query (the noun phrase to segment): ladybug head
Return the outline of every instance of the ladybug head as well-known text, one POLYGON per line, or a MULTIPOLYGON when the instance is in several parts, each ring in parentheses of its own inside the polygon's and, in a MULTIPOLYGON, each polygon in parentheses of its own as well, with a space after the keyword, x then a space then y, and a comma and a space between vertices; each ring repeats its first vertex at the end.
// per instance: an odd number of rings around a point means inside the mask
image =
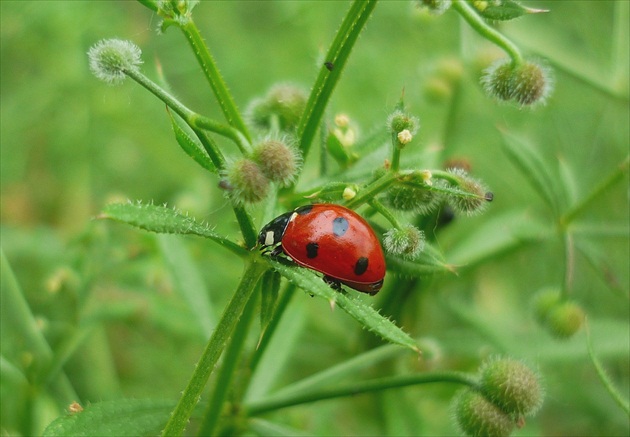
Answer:
POLYGON ((273 246, 281 242, 284 233, 293 213, 294 212, 288 212, 277 217, 263 227, 258 236, 258 243, 264 247, 273 246))

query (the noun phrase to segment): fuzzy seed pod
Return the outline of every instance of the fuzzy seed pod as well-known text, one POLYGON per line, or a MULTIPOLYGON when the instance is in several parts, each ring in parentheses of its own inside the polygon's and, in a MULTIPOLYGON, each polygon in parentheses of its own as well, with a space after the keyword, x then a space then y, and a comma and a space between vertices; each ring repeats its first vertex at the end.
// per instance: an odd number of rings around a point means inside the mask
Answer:
POLYGON ((537 293, 533 302, 534 315, 538 323, 543 327, 553 336, 559 339, 566 339, 572 337, 583 326, 585 318, 585 313, 581 306, 572 300, 562 300, 560 289, 549 287, 537 293))
POLYGON ((411 225, 407 225, 402 229, 398 229, 394 228, 389 230, 384 236, 383 244, 387 252, 392 254, 401 256, 407 259, 415 259, 421 253, 424 248, 425 239, 423 231, 422 231, 411 225))
POLYGON ((490 360, 483 365, 480 371, 480 383, 482 393, 491 401, 507 413, 515 417, 533 415, 540 407, 543 400, 543 391, 540 385, 539 376, 527 366, 519 361, 507 358, 496 358, 490 360))
POLYGON ((453 405, 453 415, 456 422, 461 431, 465 435, 473 436, 496 437, 509 436, 515 428, 514 419, 507 414, 480 393, 469 388, 465 388, 454 398, 453 405))
POLYGON ((268 139, 258 144, 254 149, 251 157, 259 166, 265 176, 270 180, 277 183, 281 186, 289 186, 295 179, 298 173, 301 163, 301 158, 295 147, 291 146, 286 139, 280 140, 268 139))
POLYGON ((247 113, 248 113, 251 124, 255 127, 264 131, 269 131, 276 128, 283 132, 293 133, 297 127, 301 116, 306 104, 307 97, 305 92, 299 87, 289 84, 279 84, 272 87, 264 98, 256 99, 250 103, 247 113))
POLYGON ((139 47, 129 41, 117 39, 109 39, 107 40, 102 40, 90 48, 88 52, 89 66, 92 73, 99 79, 111 85, 116 85, 121 83, 126 77, 125 72, 134 71, 138 71, 139 65, 143 62, 141 58, 141 51, 139 47))
POLYGON ((470 215, 478 214, 484 210, 488 202, 493 200, 493 194, 486 188, 484 184, 468 175, 463 169, 456 168, 446 170, 452 175, 456 176, 457 181, 456 188, 461 191, 461 195, 455 194, 448 195, 448 202, 456 211, 470 215))
POLYGON ((385 198, 386 203, 393 208, 402 211, 414 212, 423 215, 427 215, 437 210, 442 201, 442 196, 438 192, 427 189, 418 188, 400 185, 394 185, 387 192, 385 198))
POLYGON ((255 162, 247 158, 243 158, 233 163, 226 171, 224 175, 225 180, 219 185, 226 188, 229 196, 234 202, 238 204, 258 202, 266 196, 269 186, 269 181, 260 168, 255 162))
POLYGON ((484 71, 481 80, 484 89, 489 96, 505 101, 513 101, 522 107, 539 105, 544 104, 551 93, 553 88, 553 80, 550 69, 537 62, 531 61, 526 61, 520 64, 516 64, 509 60, 499 59, 484 71))

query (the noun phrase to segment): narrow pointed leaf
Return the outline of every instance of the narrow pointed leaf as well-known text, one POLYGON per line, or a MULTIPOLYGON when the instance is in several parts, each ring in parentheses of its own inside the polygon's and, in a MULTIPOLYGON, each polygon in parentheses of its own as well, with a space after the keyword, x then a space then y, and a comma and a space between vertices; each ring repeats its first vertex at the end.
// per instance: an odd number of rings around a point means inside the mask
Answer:
POLYGON ((106 205, 102 213, 98 218, 108 218, 134 226, 151 232, 175 234, 195 235, 210 239, 218 243, 239 256, 245 256, 248 252, 245 248, 214 232, 205 224, 201 224, 192 218, 174 209, 150 204, 134 203, 129 202, 127 203, 117 203, 106 205))
POLYGON ((543 198, 556 214, 560 213, 563 196, 559 188, 559 178, 555 176, 557 170, 548 164, 533 146, 529 144, 522 139, 510 133, 503 131, 503 142, 504 150, 507 155, 518 168, 538 194, 543 198))
POLYGON ((312 271, 294 266, 289 266, 274 260, 270 260, 273 267, 284 277, 308 293, 333 303, 355 319, 365 328, 380 336, 387 341, 406 347, 415 351, 420 351, 413 339, 392 321, 379 314, 372 306, 367 304, 357 296, 355 292, 344 293, 335 290, 327 285, 312 271))
POLYGON ((190 133, 185 131, 180 125, 179 121, 174 116, 169 113, 175 137, 182 150, 196 162, 204 168, 213 173, 217 173, 217 170, 212 161, 199 142, 194 139, 190 133))
POLYGON ((109 437, 157 435, 163 427, 166 422, 175 402, 160 400, 125 399, 95 403, 85 407, 82 411, 60 417, 53 421, 45 430, 43 434, 44 437, 62 436, 92 436, 109 437))

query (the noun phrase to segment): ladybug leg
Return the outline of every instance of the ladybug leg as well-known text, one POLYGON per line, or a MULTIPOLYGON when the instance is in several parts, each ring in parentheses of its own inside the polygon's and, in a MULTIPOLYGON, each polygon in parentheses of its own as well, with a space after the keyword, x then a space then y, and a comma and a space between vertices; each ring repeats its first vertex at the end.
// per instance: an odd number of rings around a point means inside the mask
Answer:
POLYGON ((331 276, 324 275, 322 279, 328 285, 333 289, 337 291, 342 291, 341 284, 337 279, 330 277, 331 276))
POLYGON ((283 253, 283 250, 281 245, 278 245, 270 251, 270 255, 272 258, 276 258, 281 254, 283 253))

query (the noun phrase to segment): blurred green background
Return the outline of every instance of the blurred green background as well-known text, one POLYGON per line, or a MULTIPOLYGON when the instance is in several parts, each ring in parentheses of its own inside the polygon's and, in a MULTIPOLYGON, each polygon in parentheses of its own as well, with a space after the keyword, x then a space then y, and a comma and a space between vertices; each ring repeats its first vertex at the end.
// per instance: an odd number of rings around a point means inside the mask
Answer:
MULTIPOLYGON (((53 352, 73 350, 64 370, 81 403, 126 397, 178 398, 208 334, 189 322, 189 310, 178 293, 169 251, 172 242, 113 223, 93 220, 107 201, 135 199, 178 206, 234 239, 239 229, 215 179, 186 156, 176 144, 163 104, 131 81, 114 88, 97 81, 88 71, 86 52, 98 39, 115 37, 133 40, 143 51, 143 71, 153 79, 160 64, 176 96, 194 110, 220 120, 221 114, 182 35, 174 29, 156 35, 157 17, 134 1, 1 1, 1 190, 2 250, 53 352)), ((565 342, 554 340, 531 320, 530 299, 540 287, 562 284, 564 263, 561 240, 547 235, 527 235, 527 227, 512 226, 511 221, 551 223, 552 217, 539 196, 502 151, 500 128, 524 137, 558 173, 559 184, 569 187, 575 199, 583 198, 627 157, 629 145, 628 72, 628 2, 601 1, 525 2, 531 6, 551 9, 551 13, 525 17, 499 27, 529 55, 545 59, 554 71, 556 86, 547 106, 531 111, 498 104, 485 97, 478 83, 480 70, 501 53, 477 36, 452 10, 437 19, 418 13, 408 1, 381 1, 359 40, 327 111, 329 116, 345 111, 364 134, 382 125, 404 90, 405 102, 423 125, 414 150, 405 150, 403 164, 438 168, 431 151, 470 161, 472 172, 492 189, 496 198, 484 216, 459 219, 438 237, 442 250, 470 264, 458 277, 435 278, 435 288, 422 290, 400 322, 413 335, 434 340, 441 350, 434 367, 474 370, 482 356, 499 351, 533 363, 544 377, 548 397, 541 413, 517 435, 628 435, 628 419, 602 387, 587 357, 584 332, 565 342), (504 232, 516 232, 518 244, 488 258, 459 249, 473 237, 482 242, 504 232), (443 82, 445 65, 463 74, 458 85, 443 82)), ((278 82, 291 82, 309 88, 349 3, 343 2, 279 1, 275 2, 203 1, 195 10, 195 18, 240 108, 278 82)), ((628 173, 590 204, 576 224, 583 253, 576 257, 573 296, 587 311, 595 348, 622 394, 629 391, 628 173)), ((316 434, 453 434, 448 403, 454 387, 418 387, 380 396, 326 402, 289 409, 277 420, 316 434), (387 421, 392 398, 408 403, 420 426, 413 431, 387 421)), ((276 387, 350 357, 366 335, 348 316, 298 294, 292 304, 289 329, 278 340, 286 351, 268 377, 276 387)), ((38 397, 31 417, 24 417, 21 385, 6 368, 29 368, 29 358, 12 324, 2 321, 2 435, 28 430, 38 433, 68 405, 56 392, 38 397)), ((181 240, 214 305, 208 320, 216 320, 240 274, 241 264, 211 243, 196 239, 181 240)), ((237 156, 232 143, 220 142, 227 154, 237 156)), ((386 292, 373 301, 378 308, 387 297, 386 292)), ((415 368, 412 357, 399 365, 415 368)), ((301 182, 307 187, 310 166, 301 182)))

